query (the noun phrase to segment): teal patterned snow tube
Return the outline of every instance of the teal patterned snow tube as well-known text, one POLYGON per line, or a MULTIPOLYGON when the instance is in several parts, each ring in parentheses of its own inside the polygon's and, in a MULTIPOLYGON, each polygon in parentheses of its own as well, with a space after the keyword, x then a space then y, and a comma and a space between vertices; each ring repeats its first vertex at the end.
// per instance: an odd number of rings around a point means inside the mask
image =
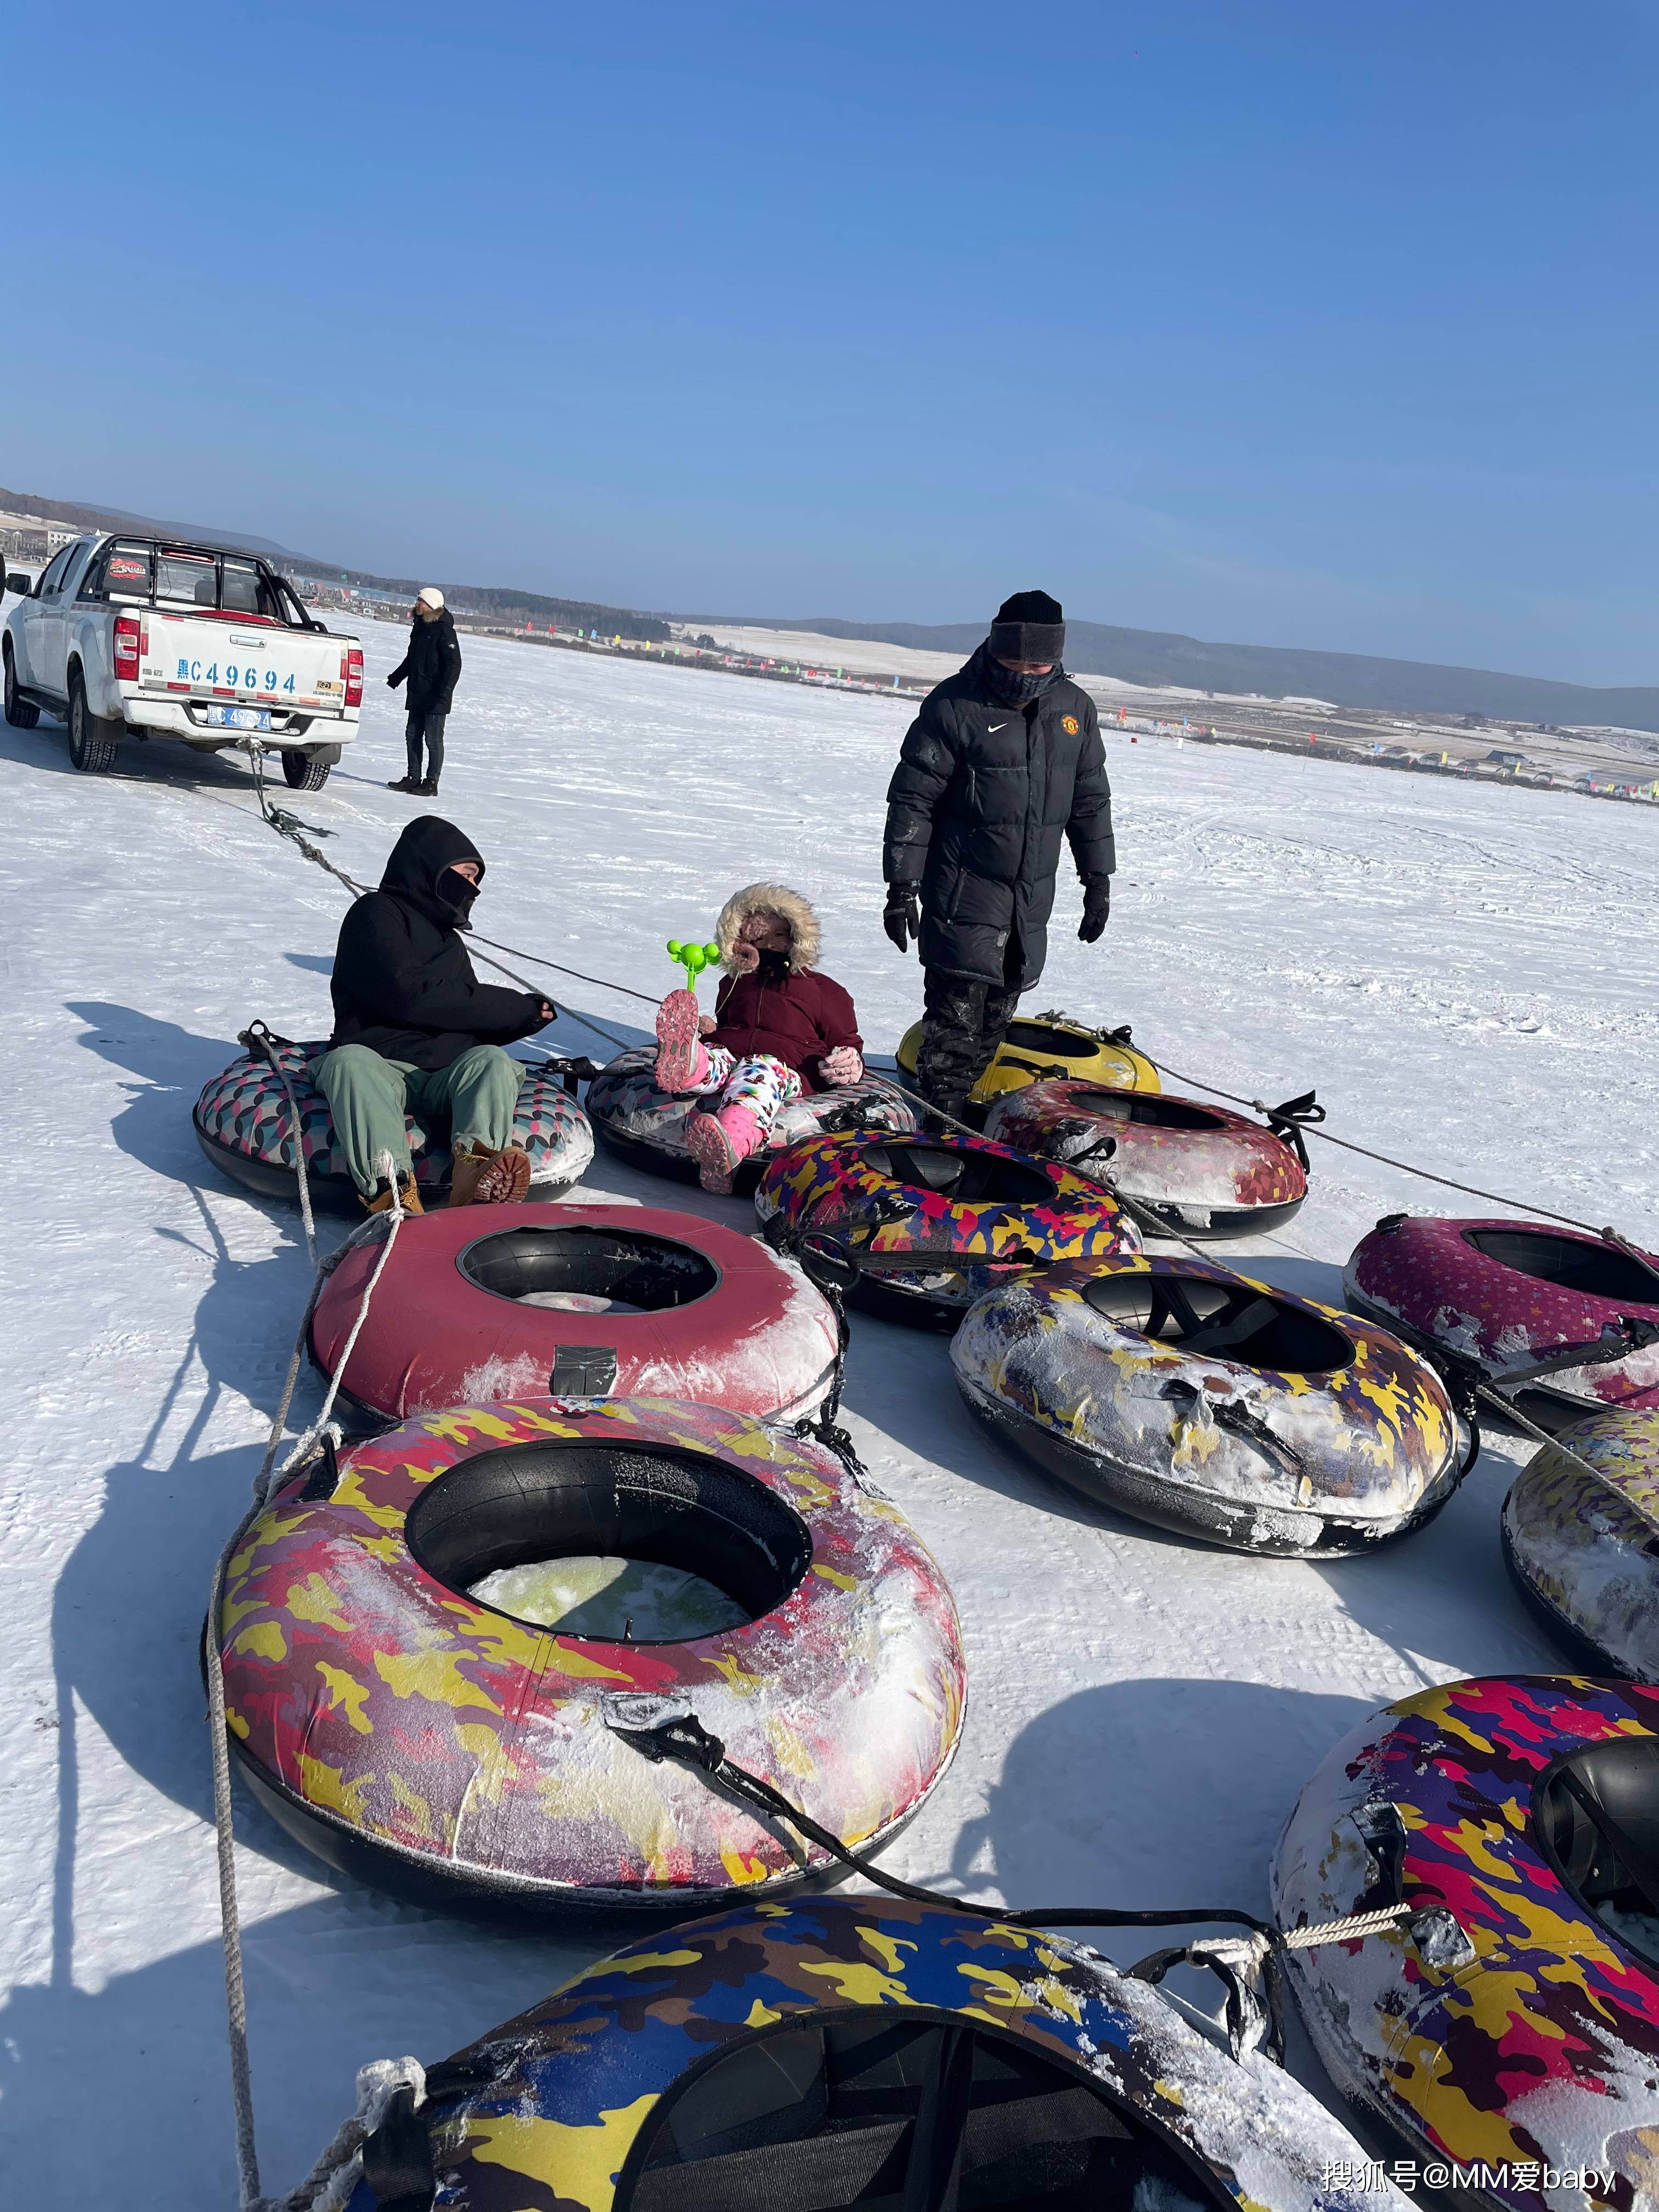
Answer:
MULTIPOLYGON (((242 1035, 245 1051, 205 1086, 193 1110, 193 1126, 204 1153, 226 1172, 263 1196, 298 1199, 290 1087, 301 1126, 309 1187, 313 1206, 331 1212, 357 1213, 361 1206, 325 1101, 308 1079, 307 1064, 328 1048, 324 1042, 296 1042, 256 1027, 242 1035)), ((552 1062, 547 1069, 524 1065, 513 1134, 532 1159, 532 1199, 557 1199, 580 1180, 594 1157, 593 1136, 586 1116, 552 1062)), ((417 1186, 424 1203, 441 1202, 449 1184, 450 1155, 441 1132, 433 1137, 410 1118, 406 1123, 417 1186)))

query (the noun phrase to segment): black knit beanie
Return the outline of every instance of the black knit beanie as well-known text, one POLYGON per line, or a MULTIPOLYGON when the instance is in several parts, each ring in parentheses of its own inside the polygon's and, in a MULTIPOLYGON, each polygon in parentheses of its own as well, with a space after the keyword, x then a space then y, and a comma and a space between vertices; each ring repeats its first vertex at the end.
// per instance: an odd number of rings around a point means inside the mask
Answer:
POLYGON ((1059 603, 1042 591, 1026 591, 1015 593, 1002 604, 991 626, 988 641, 990 654, 1000 660, 1039 664, 1055 664, 1062 659, 1065 639, 1064 613, 1059 603))

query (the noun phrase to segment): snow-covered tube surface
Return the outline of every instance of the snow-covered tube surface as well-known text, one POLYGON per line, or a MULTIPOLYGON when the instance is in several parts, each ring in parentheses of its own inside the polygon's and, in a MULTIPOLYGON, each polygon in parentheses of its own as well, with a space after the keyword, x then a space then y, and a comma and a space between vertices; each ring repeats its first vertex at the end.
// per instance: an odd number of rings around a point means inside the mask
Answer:
POLYGON ((1502 1510, 1505 1558, 1522 1591, 1577 1664, 1646 1682, 1659 1682, 1659 1415, 1649 1411, 1614 1411, 1595 1415, 1565 1430, 1556 1445, 1542 1447, 1513 1483, 1502 1510), (1566 1456, 1569 1451, 1596 1471, 1594 1478, 1566 1456))
POLYGON ((1659 1695, 1632 1684, 1571 1676, 1513 1676, 1453 1682, 1387 1707, 1338 1745, 1304 1791, 1279 1845, 1273 1876, 1278 1923, 1285 1929, 1401 1901, 1419 1910, 1405 1927, 1360 1942, 1289 1954, 1289 1976, 1313 2041, 1332 2079, 1364 2113, 1392 2127, 1418 2161, 1473 2170, 1469 2199, 1515 2211, 1652 2205, 1659 2117, 1659 1695), (1540 2166, 1574 2178, 1547 2188, 1540 2166), (1586 2168, 1601 2178, 1593 2189, 1577 2184, 1586 2168))
POLYGON ((1455 1219, 1386 1215, 1353 1251, 1344 1273, 1348 1303, 1431 1353, 1442 1351, 1477 1365, 1493 1386, 1541 1425, 1554 1428, 1605 1406, 1659 1407, 1659 1282, 1639 1261, 1596 1236, 1510 1219, 1455 1219))
POLYGON ((1359 1551, 1418 1527, 1443 1504, 1458 1481, 1459 1428, 1445 1389, 1425 1360, 1373 1324, 1194 1261, 1136 1258, 1069 1264, 998 1288, 971 1307, 951 1347, 956 1378, 969 1408, 1046 1469, 1090 1496, 1170 1529, 1255 1553, 1336 1555, 1359 1551))
POLYGON ((1244 1115, 1164 1093, 1115 1089, 1085 1079, 1042 1079, 998 1095, 985 1120, 986 1136, 1038 1156, 1076 1162, 1086 1154, 1087 1171, 1115 1190, 1151 1209, 1189 1237, 1217 1238, 1270 1230, 1285 1223, 1299 1210, 1307 1194, 1307 1174, 1294 1151, 1269 1128, 1244 1115))
MULTIPOLYGON (((1017 1018, 1011 1023, 986 1072, 969 1095, 976 1103, 985 1103, 1003 1092, 1042 1078, 1078 1078, 1115 1087, 1155 1092, 1162 1087, 1157 1067, 1131 1046, 1127 1025, 1117 1030, 1090 1028, 1058 1012, 1047 1012, 1035 1016, 1017 1018)), ((917 1022, 905 1033, 895 1057, 908 1083, 915 1081, 923 1025, 917 1022)))
MULTIPOLYGON (((754 1237, 687 1213, 613 1206, 548 1207, 520 1205, 440 1212, 406 1222, 386 1262, 342 1380, 348 1396, 387 1419, 527 1395, 667 1398, 712 1405, 765 1420, 808 1413, 824 1395, 836 1359, 838 1330, 831 1306, 794 1264, 754 1237)), ((319 1365, 334 1374, 381 1248, 356 1247, 325 1283, 313 1320, 310 1342, 319 1365)))
POLYGON ((768 1164, 755 1193, 755 1206, 769 1239, 781 1244, 806 1235, 830 1237, 852 1249, 860 1269, 853 1299, 897 1318, 950 1322, 1011 1270, 1047 1267, 1069 1258, 1134 1252, 1140 1241, 1133 1224, 1101 1186, 1055 1162, 1035 1160, 1000 1145, 957 1134, 902 1139, 854 1132, 799 1144, 768 1164), (939 1256, 939 1270, 917 1271, 902 1264, 913 1256, 939 1256))
POLYGON ((941 1571, 898 1511, 865 1492, 836 1456, 785 1431, 726 1412, 659 1401, 546 1401, 454 1410, 404 1425, 290 1483, 254 1523, 228 1571, 220 1625, 230 1742, 255 1793, 290 1832, 330 1863, 379 1886, 438 1902, 473 1901, 538 1911, 719 1907, 740 1891, 764 1897, 835 1864, 814 1846, 798 1857, 777 1833, 680 1766, 652 1763, 606 1725, 609 1698, 651 1692, 691 1709, 743 1767, 763 1775, 849 1844, 876 1846, 916 1812, 955 1750, 966 1690, 959 1622, 941 1571), (730 1601, 738 1626, 677 1642, 603 1638, 534 1624, 470 1594, 487 1577, 527 1563, 578 1555, 654 1563, 697 1575, 730 1601))
MULTIPOLYGON (((297 1201, 296 1158, 289 1099, 276 1067, 246 1051, 204 1086, 191 1116, 201 1148, 216 1165, 260 1194, 297 1201)), ((556 1197, 580 1180, 593 1159, 593 1134, 583 1109, 554 1075, 524 1066, 513 1135, 532 1161, 532 1190, 543 1200, 556 1197)), ((272 1036, 267 1042, 272 1059, 288 1076, 301 1118, 310 1193, 314 1206, 356 1214, 362 1208, 325 1100, 306 1075, 307 1063, 328 1049, 325 1041, 296 1042, 272 1036)), ((448 1192, 450 1169, 449 1148, 408 1116, 406 1126, 416 1182, 423 1200, 439 1201, 448 1192)))
MULTIPOLYGON (((685 1144, 686 1120, 705 1103, 699 1097, 666 1094, 655 1085, 655 1050, 641 1048, 623 1052, 589 1082, 585 1105, 593 1125, 610 1146, 641 1164, 695 1181, 698 1169, 685 1144)), ((917 1127, 917 1112, 896 1088, 873 1073, 861 1082, 809 1095, 779 1109, 765 1149, 739 1168, 737 1187, 751 1189, 768 1158, 801 1139, 833 1129, 866 1127, 907 1133, 917 1127)))
MULTIPOLYGON (((958 2203, 982 2212, 1407 2212, 1407 2202, 1384 2182, 1355 2187, 1364 2158, 1351 2136, 1294 2081, 1261 2057, 1233 2061, 1153 1989, 1065 1938, 908 1901, 813 1899, 756 1911, 746 1905, 644 1941, 586 1968, 554 1995, 428 2072, 427 2100, 414 2114, 414 2156, 428 2169, 437 2201, 458 2212, 521 2212, 529 2206, 608 2212, 726 2212, 958 2203)), ((411 2159, 410 2118, 403 2114, 365 2148, 365 2175, 347 2212, 376 2212, 376 2176, 411 2159)))

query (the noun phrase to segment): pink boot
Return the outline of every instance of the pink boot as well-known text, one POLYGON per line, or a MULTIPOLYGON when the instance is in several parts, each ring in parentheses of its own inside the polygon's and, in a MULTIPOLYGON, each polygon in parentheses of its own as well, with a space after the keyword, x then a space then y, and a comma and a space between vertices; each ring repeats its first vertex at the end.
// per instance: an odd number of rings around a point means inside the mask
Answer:
POLYGON ((764 1145, 764 1133, 758 1119, 748 1104, 734 1103, 724 1106, 715 1114, 696 1112, 687 1117, 686 1139, 689 1151, 698 1164, 700 1183, 704 1189, 718 1194, 730 1194, 737 1166, 764 1145))
POLYGON ((659 1006, 655 1024, 658 1043, 656 1079, 659 1088, 669 1095, 679 1095, 703 1079, 708 1072, 708 1055, 699 1036, 699 1006, 694 992, 684 988, 669 992, 659 1006))

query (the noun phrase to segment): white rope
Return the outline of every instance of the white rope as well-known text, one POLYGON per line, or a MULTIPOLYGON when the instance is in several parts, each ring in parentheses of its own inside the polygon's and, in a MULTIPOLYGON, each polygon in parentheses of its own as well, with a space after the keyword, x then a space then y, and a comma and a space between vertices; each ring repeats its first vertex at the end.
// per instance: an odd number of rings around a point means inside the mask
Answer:
POLYGON ((1307 1950, 1326 1943, 1352 1942, 1390 1930, 1420 1908, 1416 1906, 1402 1904, 1340 1917, 1326 1923, 1279 1931, 1281 1947, 1289 1951, 1307 1950))
MULTIPOLYGON (((261 2195, 247 2039, 246 1988, 236 1889, 233 1805, 222 1649, 223 1595, 230 1565, 248 1528, 278 1486, 314 1452, 328 1426, 343 1373, 405 1216, 395 1164, 386 1152, 374 1164, 391 1185, 391 1206, 374 1220, 388 1223, 384 1247, 368 1282, 319 1415, 274 1476, 270 1470, 281 1439, 312 1314, 325 1277, 357 1241, 356 1233, 319 1265, 252 1503, 215 1563, 204 1641, 212 1765, 216 1859, 240 2197, 242 2212, 303 2212, 319 2195, 321 2160, 301 2191, 317 2179, 319 2188, 275 2201, 261 2195)), ((330 2150, 340 2145, 354 2122, 348 2122, 330 2150)), ((353 2149, 370 2129, 360 2126, 353 2149)))

